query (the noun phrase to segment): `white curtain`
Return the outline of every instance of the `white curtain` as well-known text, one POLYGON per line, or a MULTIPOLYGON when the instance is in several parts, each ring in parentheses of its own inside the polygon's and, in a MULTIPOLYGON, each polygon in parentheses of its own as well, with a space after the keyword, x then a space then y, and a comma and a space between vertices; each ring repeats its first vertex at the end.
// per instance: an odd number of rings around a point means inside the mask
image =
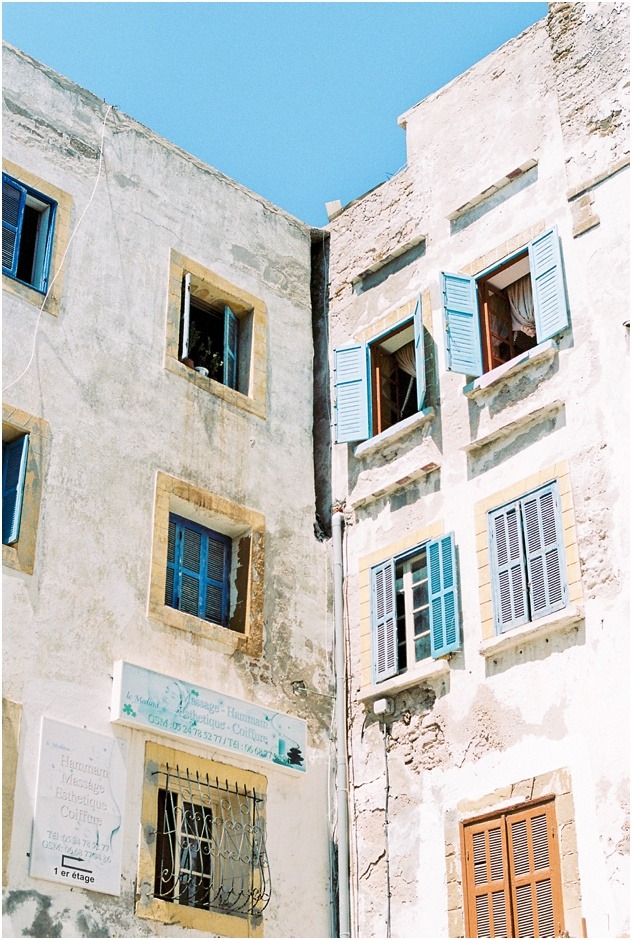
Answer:
POLYGON ((515 332, 521 331, 532 337, 536 336, 532 286, 529 274, 506 286, 511 312, 512 326, 515 332))
POLYGON ((394 353, 398 364, 403 371, 410 376, 416 377, 415 358, 414 342, 409 342, 394 353))

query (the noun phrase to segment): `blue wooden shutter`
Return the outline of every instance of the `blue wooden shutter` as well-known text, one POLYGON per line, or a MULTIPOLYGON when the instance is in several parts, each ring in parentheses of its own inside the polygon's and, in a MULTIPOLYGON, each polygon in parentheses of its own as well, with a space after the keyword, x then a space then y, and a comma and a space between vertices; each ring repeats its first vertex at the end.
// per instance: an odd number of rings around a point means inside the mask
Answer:
POLYGON ((535 319, 537 340, 541 342, 558 334, 569 327, 569 322, 564 285, 563 272, 559 238, 555 227, 532 241, 528 246, 531 278, 533 289, 535 319))
POLYGON ((167 564, 165 590, 165 605, 177 607, 177 601, 174 596, 177 580, 176 553, 176 522, 170 517, 169 521, 168 532, 167 564))
POLYGON ((235 389, 237 385, 237 366, 238 344, 238 319, 229 306, 225 306, 224 313, 224 351, 223 374, 223 384, 231 388, 235 389))
POLYGON ((188 272, 183 275, 182 288, 181 313, 180 336, 180 358, 183 360, 189 357, 190 318, 190 284, 191 276, 188 272))
POLYGON ((178 609, 199 617, 202 601, 201 573, 204 565, 202 533, 196 529, 179 524, 177 534, 179 590, 178 595, 178 609))
POLYGON ((442 273, 442 283, 444 318, 447 337, 446 348, 448 370, 467 375, 478 377, 483 373, 480 325, 476 284, 474 278, 462 275, 442 273))
POLYGON ((3 271, 12 276, 16 276, 22 224, 26 194, 26 190, 9 177, 3 174, 2 199, 2 263, 3 271))
POLYGON ((29 435, 25 435, 7 444, 3 444, 3 470, 2 493, 3 500, 2 513, 2 544, 11 544, 18 541, 28 452, 29 435))
POLYGON ((422 316, 422 307, 421 296, 416 301, 413 320, 414 326, 415 360, 416 376, 417 398, 417 406, 420 412, 423 407, 425 398, 426 386, 425 358, 424 339, 424 330, 422 316))
POLYGON ((553 483, 523 498, 520 502, 524 531, 530 600, 531 604, 531 618, 535 619, 565 607, 567 602, 567 594, 561 514, 556 483, 553 483))
POLYGON ((394 558, 371 569, 371 615, 373 662, 374 681, 379 682, 397 674, 398 670, 397 630, 395 591, 395 569, 394 558))
POLYGON ((336 432, 335 440, 340 443, 366 440, 369 436, 368 395, 368 374, 366 344, 358 343, 334 349, 334 380, 336 432))
POLYGON ((226 626, 228 622, 230 559, 231 542, 227 537, 209 531, 207 538, 207 554, 204 619, 226 626))
POLYGON ((497 634, 529 621, 525 560, 519 504, 515 503, 489 514, 489 528, 491 556, 490 560, 495 626, 497 634))
POLYGON ((453 534, 451 533, 427 543, 427 549, 429 577, 430 625, 431 655, 436 658, 459 649, 461 644, 458 602, 455 546, 453 534))

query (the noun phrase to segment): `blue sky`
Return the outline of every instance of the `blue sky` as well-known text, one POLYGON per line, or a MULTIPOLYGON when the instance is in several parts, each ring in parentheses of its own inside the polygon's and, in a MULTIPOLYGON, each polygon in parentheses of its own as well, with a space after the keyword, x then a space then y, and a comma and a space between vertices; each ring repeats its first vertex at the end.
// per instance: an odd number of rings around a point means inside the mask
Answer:
POLYGON ((168 2, 158 3, 4 3, 3 8, 3 38, 90 90, 165 137, 311 225, 326 224, 325 201, 339 199, 346 203, 392 176, 405 162, 405 133, 396 124, 399 115, 546 14, 547 3, 431 3, 205 3, 168 2))

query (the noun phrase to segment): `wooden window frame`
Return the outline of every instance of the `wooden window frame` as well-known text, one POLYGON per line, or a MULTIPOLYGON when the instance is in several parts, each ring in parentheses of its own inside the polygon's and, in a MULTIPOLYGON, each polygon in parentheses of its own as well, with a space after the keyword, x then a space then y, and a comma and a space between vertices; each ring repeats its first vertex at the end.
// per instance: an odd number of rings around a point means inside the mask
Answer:
MULTIPOLYGON (((390 340, 398 334, 415 327, 411 318, 399 324, 388 332, 371 341, 369 346, 370 364, 370 389, 372 409, 372 436, 376 436, 405 419, 401 416, 395 421, 387 423, 385 403, 385 397, 382 391, 382 373, 386 357, 394 361, 394 353, 389 353, 382 348, 384 343, 390 340)), ((411 389, 410 394, 415 405, 412 414, 417 413, 416 375, 415 377, 415 387, 411 389)), ((395 406, 401 411, 402 404, 396 397, 395 406)))
MULTIPOLYGON (((528 248, 526 248, 476 280, 483 361, 483 374, 509 362, 518 355, 514 348, 513 331, 511 325, 511 319, 509 315, 509 337, 502 337, 492 331, 492 314, 490 310, 490 296, 501 292, 489 282, 494 277, 518 263, 528 258, 528 248), (506 360, 495 356, 493 342, 494 337, 507 343, 509 347, 509 356, 506 360)), ((534 338, 533 346, 537 345, 537 339, 534 338)))

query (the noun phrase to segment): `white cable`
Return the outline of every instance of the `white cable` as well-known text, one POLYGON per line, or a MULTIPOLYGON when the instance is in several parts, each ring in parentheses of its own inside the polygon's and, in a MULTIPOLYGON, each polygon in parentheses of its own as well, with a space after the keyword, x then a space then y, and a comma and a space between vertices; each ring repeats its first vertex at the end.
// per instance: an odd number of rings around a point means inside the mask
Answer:
POLYGON ((71 235, 58 267, 50 283, 43 300, 38 313, 33 340, 31 354, 27 365, 17 378, 2 388, 3 392, 17 383, 26 373, 29 369, 33 361, 35 352, 36 340, 42 313, 56 279, 61 271, 68 251, 76 233, 94 197, 101 174, 104 144, 104 140, 105 128, 108 115, 113 106, 109 104, 104 117, 101 134, 98 172, 91 196, 80 217, 71 235))

